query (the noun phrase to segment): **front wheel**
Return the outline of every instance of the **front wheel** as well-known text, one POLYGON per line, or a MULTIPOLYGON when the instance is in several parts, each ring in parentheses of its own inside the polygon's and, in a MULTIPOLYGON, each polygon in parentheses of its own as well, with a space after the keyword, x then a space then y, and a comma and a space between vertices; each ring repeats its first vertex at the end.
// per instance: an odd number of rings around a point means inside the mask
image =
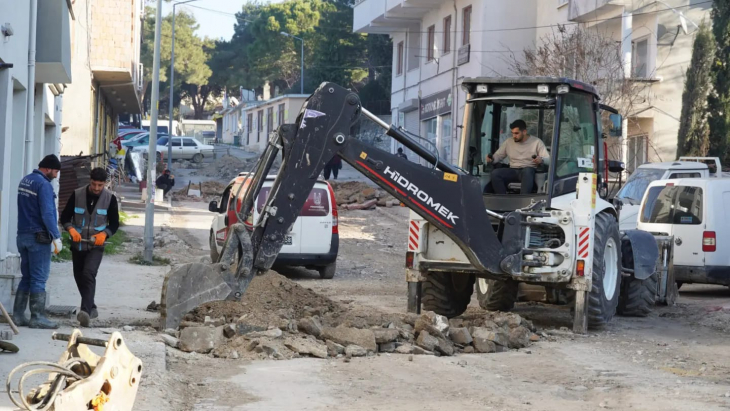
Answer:
POLYGON ((518 283, 513 281, 500 281, 481 278, 477 278, 477 298, 481 308, 491 311, 508 311, 513 308, 518 296, 518 283))
POLYGON ((192 158, 192 160, 196 163, 201 163, 203 160, 203 155, 199 153, 196 153, 192 158))
POLYGON ((217 262, 219 258, 219 254, 217 248, 215 236, 214 232, 211 229, 210 234, 209 241, 210 251, 210 255, 212 263, 217 263, 217 262))
POLYGON ((460 315, 465 311, 469 304, 474 290, 474 282, 475 276, 472 274, 467 274, 436 272, 430 272, 426 274, 426 279, 422 286, 422 301, 423 309, 427 311, 432 311, 438 314, 451 318, 460 315))
POLYGON ((618 223, 614 217, 606 213, 596 214, 593 252, 592 287, 588 297, 588 326, 594 328, 603 327, 611 320, 616 312, 620 295, 621 277, 620 271, 621 257, 620 239, 618 223))

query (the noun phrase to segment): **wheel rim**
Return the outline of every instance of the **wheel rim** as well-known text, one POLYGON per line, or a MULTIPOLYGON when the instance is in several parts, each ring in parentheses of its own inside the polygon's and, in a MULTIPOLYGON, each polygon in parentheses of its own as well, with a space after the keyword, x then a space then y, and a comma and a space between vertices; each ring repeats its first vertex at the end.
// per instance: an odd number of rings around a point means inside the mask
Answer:
POLYGON ((618 255, 616 242, 613 238, 609 238, 606 244, 603 255, 604 263, 603 285, 604 293, 608 301, 612 299, 615 293, 616 286, 618 279, 618 255))
POLYGON ((489 284, 487 280, 483 278, 478 278, 478 285, 480 293, 486 295, 488 292, 489 288, 489 284))

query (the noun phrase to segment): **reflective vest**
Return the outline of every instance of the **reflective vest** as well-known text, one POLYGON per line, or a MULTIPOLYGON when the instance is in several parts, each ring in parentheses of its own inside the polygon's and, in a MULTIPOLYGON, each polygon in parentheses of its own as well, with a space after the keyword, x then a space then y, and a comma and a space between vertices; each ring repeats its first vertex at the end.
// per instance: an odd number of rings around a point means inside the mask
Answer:
MULTIPOLYGON (((88 240, 107 229, 107 218, 108 208, 111 202, 112 195, 108 190, 103 189, 94 207, 93 213, 89 214, 87 207, 87 195, 88 185, 75 190, 75 201, 74 216, 72 224, 84 240, 88 240)), ((80 251, 88 251, 92 244, 85 242, 81 242, 77 245, 73 244, 80 251)))

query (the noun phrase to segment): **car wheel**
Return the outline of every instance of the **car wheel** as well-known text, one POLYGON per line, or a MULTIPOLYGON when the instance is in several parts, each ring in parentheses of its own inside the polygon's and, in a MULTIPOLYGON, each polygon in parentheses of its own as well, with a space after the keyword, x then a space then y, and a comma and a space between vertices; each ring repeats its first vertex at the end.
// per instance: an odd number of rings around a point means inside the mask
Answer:
POLYGON ((334 277, 336 270, 336 262, 318 268, 318 271, 321 279, 331 279, 334 277))
POLYGON ((196 153, 192 158, 192 160, 196 163, 201 163, 203 160, 203 155, 199 153, 196 153))

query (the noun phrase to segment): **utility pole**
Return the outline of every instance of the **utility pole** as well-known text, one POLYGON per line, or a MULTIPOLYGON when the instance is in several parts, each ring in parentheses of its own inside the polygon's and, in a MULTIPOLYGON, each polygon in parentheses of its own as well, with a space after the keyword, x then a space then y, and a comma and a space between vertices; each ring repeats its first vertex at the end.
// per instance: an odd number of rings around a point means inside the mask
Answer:
POLYGON ((167 169, 172 171, 172 146, 173 124, 173 107, 174 97, 173 93, 174 87, 174 75, 175 53, 175 30, 176 26, 175 22, 176 14, 176 6, 179 5, 192 2, 198 0, 188 0, 183 2, 173 3, 172 20, 171 47, 170 81, 169 106, 169 125, 168 152, 168 164, 167 169))
POLYGON ((162 19, 162 0, 157 0, 155 27, 152 89, 151 98, 151 111, 150 134, 148 156, 147 185, 147 193, 145 217, 145 225, 144 236, 145 242, 143 260, 152 264, 153 257, 154 217, 154 198, 156 174, 157 146, 157 134, 159 103, 159 82, 160 60, 161 27, 162 19))
POLYGON ((304 43, 302 38, 297 37, 285 32, 280 32, 280 34, 289 37, 299 40, 301 43, 301 51, 300 74, 300 94, 305 94, 303 93, 304 71, 304 43))

